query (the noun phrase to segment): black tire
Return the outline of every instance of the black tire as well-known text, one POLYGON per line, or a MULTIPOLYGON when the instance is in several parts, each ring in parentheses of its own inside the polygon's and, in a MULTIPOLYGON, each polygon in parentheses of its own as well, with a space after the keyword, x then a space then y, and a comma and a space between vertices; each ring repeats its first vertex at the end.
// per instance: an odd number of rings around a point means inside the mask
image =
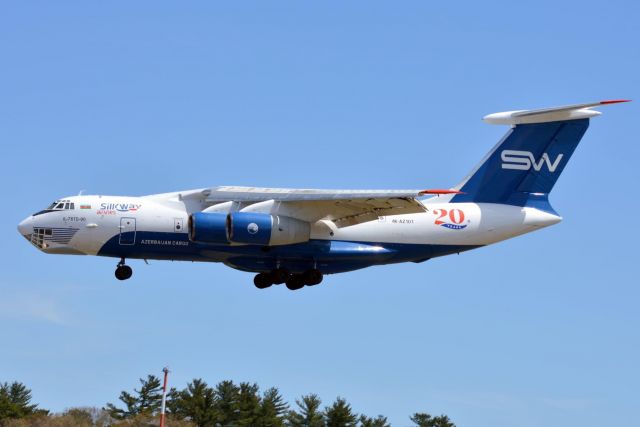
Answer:
POLYGON ((273 282, 274 284, 279 285, 286 282, 290 276, 290 275, 289 271, 283 268, 278 268, 271 273, 273 282))
POLYGON ((305 286, 304 285, 303 277, 300 275, 291 275, 287 281, 286 282, 286 287, 290 290, 298 290, 305 286))
POLYGON ((312 269, 307 271, 304 274, 304 282, 306 285, 313 286, 319 284, 323 281, 323 273, 316 269, 312 269))
POLYGON ((272 279, 270 274, 266 273, 258 273, 254 278, 254 285, 259 289, 264 289, 270 287, 273 283, 272 279))
POLYGON ((121 265, 116 268, 115 275, 115 277, 119 280, 126 280, 132 277, 132 270, 130 266, 125 265, 121 265))

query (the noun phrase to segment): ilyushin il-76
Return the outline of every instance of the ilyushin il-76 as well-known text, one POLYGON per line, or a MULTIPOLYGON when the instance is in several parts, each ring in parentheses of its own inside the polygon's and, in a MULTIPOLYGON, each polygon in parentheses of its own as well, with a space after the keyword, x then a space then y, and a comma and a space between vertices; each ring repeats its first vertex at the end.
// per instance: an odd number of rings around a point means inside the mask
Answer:
POLYGON ((261 289, 284 283, 291 291, 320 284, 324 275, 342 273, 377 265, 408 262, 420 262, 485 246, 556 224, 562 220, 549 203, 549 194, 589 126, 590 119, 601 114, 592 108, 625 101, 615 100, 543 109, 512 111, 485 115, 484 122, 511 126, 505 136, 457 186, 447 189, 397 190, 318 190, 224 186, 135 197, 124 196, 82 195, 62 198, 18 224, 19 232, 32 244, 44 253, 105 256, 119 259, 115 272, 116 279, 127 280, 133 275, 126 259, 141 259, 221 262, 230 267, 255 274, 254 285, 261 289))

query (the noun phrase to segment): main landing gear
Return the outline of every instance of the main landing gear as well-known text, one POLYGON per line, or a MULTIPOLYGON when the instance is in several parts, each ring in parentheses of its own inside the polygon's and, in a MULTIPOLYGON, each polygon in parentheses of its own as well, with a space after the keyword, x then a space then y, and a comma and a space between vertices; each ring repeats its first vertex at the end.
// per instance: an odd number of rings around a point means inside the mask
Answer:
POLYGON ((298 290, 305 286, 313 286, 321 283, 323 279, 323 275, 318 269, 311 269, 302 274, 291 274, 284 269, 279 268, 270 272, 257 274, 254 278, 254 284, 259 289, 264 289, 269 287, 274 284, 280 284, 285 283, 287 288, 291 290, 298 290))
POLYGON ((115 271, 115 277, 119 280, 125 280, 129 279, 132 275, 132 271, 131 267, 125 264, 125 261, 124 256, 117 265, 117 267, 115 271))

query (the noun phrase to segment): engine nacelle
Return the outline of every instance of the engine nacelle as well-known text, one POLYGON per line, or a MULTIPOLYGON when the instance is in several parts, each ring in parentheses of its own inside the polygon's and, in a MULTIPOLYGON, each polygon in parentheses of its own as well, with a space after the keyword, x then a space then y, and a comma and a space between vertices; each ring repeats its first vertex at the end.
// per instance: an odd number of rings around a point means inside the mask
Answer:
POLYGON ((227 236, 230 242, 258 245, 265 245, 273 246, 300 243, 308 241, 310 236, 310 223, 289 217, 261 213, 247 212, 233 212, 228 215, 227 226, 227 236))
POLYGON ((250 212, 234 212, 229 214, 217 212, 198 212, 191 215, 188 223, 189 239, 194 242, 218 244, 227 244, 232 243, 269 246, 285 245, 305 242, 309 240, 310 234, 310 223, 284 216, 250 212))
POLYGON ((214 212, 209 213, 203 212, 198 212, 190 215, 188 225, 189 239, 194 242, 222 244, 229 244, 227 233, 227 214, 214 212))

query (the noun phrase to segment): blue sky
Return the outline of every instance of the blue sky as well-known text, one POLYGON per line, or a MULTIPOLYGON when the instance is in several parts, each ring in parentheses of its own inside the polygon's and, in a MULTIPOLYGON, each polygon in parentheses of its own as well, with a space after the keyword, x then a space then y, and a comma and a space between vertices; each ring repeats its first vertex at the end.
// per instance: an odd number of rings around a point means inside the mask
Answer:
POLYGON ((637 2, 373 2, 138 2, 5 2, 0 18, 0 142, 4 205, 0 289, 0 380, 20 380, 33 388, 35 401, 53 410, 82 405, 101 406, 136 385, 137 378, 171 366, 171 385, 183 387, 189 379, 255 381, 264 387, 278 386, 288 400, 315 391, 328 403, 341 394, 361 413, 387 415, 395 426, 409 425, 407 415, 416 411, 447 414, 460 426, 566 426, 630 425, 639 423, 640 295, 637 276, 638 202, 634 189, 639 180, 637 130, 638 102, 602 108, 551 195, 553 206, 566 219, 557 226, 487 248, 424 263, 379 267, 327 278, 324 285, 292 293, 281 287, 258 292, 247 274, 213 264, 132 261, 134 279, 122 284, 113 279, 114 259, 43 255, 27 244, 14 228, 21 219, 59 197, 79 193, 139 195, 225 184, 333 188, 440 188, 456 184, 507 129, 481 123, 485 113, 615 98, 637 98, 640 69, 640 8, 637 2))

